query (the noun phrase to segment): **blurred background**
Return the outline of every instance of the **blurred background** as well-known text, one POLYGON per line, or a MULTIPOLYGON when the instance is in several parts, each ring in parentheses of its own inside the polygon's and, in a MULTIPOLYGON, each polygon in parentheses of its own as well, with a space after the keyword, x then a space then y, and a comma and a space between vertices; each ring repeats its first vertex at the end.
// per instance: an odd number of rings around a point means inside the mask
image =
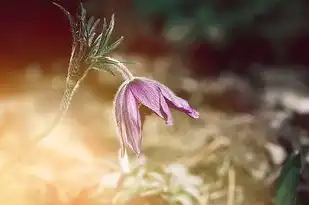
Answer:
MULTIPOLYGON (((193 120, 179 112, 173 112, 176 126, 166 127, 162 121, 147 111, 143 131, 143 156, 138 159, 130 153, 134 170, 125 180, 120 190, 115 190, 119 169, 117 158, 118 142, 112 116, 112 100, 121 80, 119 76, 115 77, 106 72, 91 72, 77 93, 66 118, 36 149, 30 157, 17 163, 19 168, 2 166, 0 173, 0 202, 14 204, 150 204, 269 205, 273 204, 274 185, 280 167, 288 154, 298 148, 304 152, 304 169, 298 194, 300 204, 306 203, 308 173, 307 168, 309 141, 307 132, 309 128, 309 15, 309 2, 305 0, 155 0, 89 0, 82 2, 89 15, 108 20, 115 12, 115 26, 114 39, 124 35, 124 41, 113 55, 117 59, 133 62, 127 66, 134 74, 155 79, 167 85, 180 96, 188 100, 201 114, 201 119, 193 120)), ((4 164, 23 155, 31 145, 31 138, 44 130, 50 123, 62 96, 71 49, 72 37, 66 16, 48 0, 3 0, 1 4, 0 61, 1 130, 0 145, 0 161, 4 164)), ((80 1, 66 0, 54 0, 74 15, 78 12, 80 1)))

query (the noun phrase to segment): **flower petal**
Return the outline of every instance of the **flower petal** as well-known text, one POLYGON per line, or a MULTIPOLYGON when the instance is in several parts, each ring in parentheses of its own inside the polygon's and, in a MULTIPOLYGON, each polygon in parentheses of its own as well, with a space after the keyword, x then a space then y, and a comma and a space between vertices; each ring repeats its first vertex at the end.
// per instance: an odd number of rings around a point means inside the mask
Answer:
POLYGON ((185 113, 191 117, 194 118, 199 118, 199 113, 189 105, 187 101, 173 94, 170 90, 166 89, 162 89, 162 92, 164 96, 168 101, 167 102, 169 105, 170 106, 185 113))
POLYGON ((139 102, 150 109, 157 114, 161 118, 167 120, 164 116, 165 113, 161 111, 160 96, 160 91, 157 86, 155 86, 152 84, 150 84, 139 79, 135 79, 129 86, 129 87, 137 101, 139 102))
POLYGON ((187 101, 177 96, 168 88, 162 84, 161 84, 158 82, 148 79, 142 79, 150 83, 154 86, 156 85, 160 90, 165 98, 166 98, 167 102, 168 105, 187 114, 188 115, 193 118, 199 118, 199 113, 189 105, 187 101))
POLYGON ((161 108, 165 114, 166 124, 168 125, 172 125, 173 123, 173 118, 169 107, 163 95, 161 93, 160 95, 160 102, 161 108))
POLYGON ((139 155, 141 151, 141 143, 142 139, 141 132, 141 123, 140 114, 138 108, 137 102, 132 93, 130 89, 126 89, 124 95, 124 100, 122 108, 122 123, 124 127, 126 139, 126 142, 132 149, 137 155, 139 155))
POLYGON ((124 100, 124 92, 127 84, 126 82, 121 85, 116 94, 116 96, 114 102, 114 109, 115 119, 117 126, 117 131, 120 138, 121 150, 121 157, 124 157, 125 153, 125 135, 123 127, 122 118, 122 108, 124 100))

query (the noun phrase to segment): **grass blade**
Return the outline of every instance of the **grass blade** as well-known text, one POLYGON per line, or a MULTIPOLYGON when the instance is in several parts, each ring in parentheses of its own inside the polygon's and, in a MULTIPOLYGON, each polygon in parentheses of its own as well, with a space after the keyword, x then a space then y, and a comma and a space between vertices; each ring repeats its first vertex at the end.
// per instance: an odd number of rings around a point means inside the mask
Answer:
POLYGON ((282 168, 277 184, 275 200, 275 205, 295 205, 296 199, 296 189, 299 182, 300 177, 301 163, 301 157, 299 153, 297 154, 291 154, 287 159, 282 168))

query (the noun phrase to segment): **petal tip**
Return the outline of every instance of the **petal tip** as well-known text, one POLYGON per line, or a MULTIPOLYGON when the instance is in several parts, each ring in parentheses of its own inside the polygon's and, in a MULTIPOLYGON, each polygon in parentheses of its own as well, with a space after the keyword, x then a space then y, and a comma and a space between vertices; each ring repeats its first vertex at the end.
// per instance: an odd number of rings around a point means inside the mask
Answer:
POLYGON ((135 150, 137 151, 134 151, 136 155, 137 158, 140 158, 141 155, 141 151, 139 150, 135 150))
POLYGON ((173 125, 173 121, 171 120, 167 120, 166 123, 166 125, 171 126, 173 125))
POLYGON ((199 112, 193 109, 192 109, 189 114, 192 118, 198 119, 200 116, 199 112))

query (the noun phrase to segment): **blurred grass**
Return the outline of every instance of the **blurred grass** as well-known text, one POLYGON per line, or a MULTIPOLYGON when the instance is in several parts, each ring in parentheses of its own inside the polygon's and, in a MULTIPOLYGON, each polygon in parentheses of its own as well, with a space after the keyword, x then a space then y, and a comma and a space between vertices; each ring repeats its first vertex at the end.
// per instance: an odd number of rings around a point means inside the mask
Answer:
MULTIPOLYGON (((143 131, 143 151, 148 160, 136 167, 137 173, 143 169, 147 173, 156 170, 163 176, 168 176, 165 170, 174 162, 188 168, 188 176, 196 176, 203 180, 203 185, 197 185, 198 191, 203 199, 208 196, 208 200, 201 202, 191 202, 195 204, 257 205, 270 203, 270 189, 264 185, 264 181, 274 168, 267 154, 264 145, 268 142, 267 121, 260 117, 247 114, 231 113, 213 108, 203 102, 204 94, 200 91, 200 87, 193 85, 188 98, 201 114, 201 119, 195 121, 178 112, 173 112, 175 126, 168 127, 154 115, 146 115, 143 131)), ((77 205, 86 204, 112 204, 112 200, 116 193, 114 189, 103 186, 102 179, 112 172, 118 172, 117 151, 119 147, 112 116, 112 99, 121 81, 119 77, 113 77, 104 72, 92 72, 78 91, 67 116, 61 125, 54 130, 49 137, 44 140, 27 161, 20 161, 18 169, 0 170, 0 204, 51 204, 73 204, 77 205)), ((65 77, 65 73, 56 73, 47 76, 34 70, 32 74, 16 73, 6 80, 6 88, 13 88, 14 92, 2 92, 1 111, 1 119, 0 158, 2 163, 23 155, 24 151, 31 142, 31 137, 41 132, 51 120, 60 100, 64 86, 63 81, 65 77)), ((155 65, 150 66, 139 57, 125 56, 126 59, 139 62, 139 64, 129 66, 133 73, 153 78, 168 85, 175 91, 179 92, 183 91, 183 79, 188 78, 188 74, 179 67, 179 63, 167 58, 158 60, 155 65), (155 68, 151 72, 147 67, 155 68)), ((168 188, 167 193, 163 192, 143 197, 138 194, 133 195, 125 204, 168 204, 169 197, 173 197, 168 188)), ((214 85, 221 86, 216 80, 208 80, 203 88, 215 90, 214 85)), ((132 191, 132 187, 124 187, 120 192, 132 191)), ((139 177, 133 173, 131 177, 139 177)), ((137 190, 143 191, 143 186, 137 190)), ((142 181, 147 179, 142 176, 142 181)))

